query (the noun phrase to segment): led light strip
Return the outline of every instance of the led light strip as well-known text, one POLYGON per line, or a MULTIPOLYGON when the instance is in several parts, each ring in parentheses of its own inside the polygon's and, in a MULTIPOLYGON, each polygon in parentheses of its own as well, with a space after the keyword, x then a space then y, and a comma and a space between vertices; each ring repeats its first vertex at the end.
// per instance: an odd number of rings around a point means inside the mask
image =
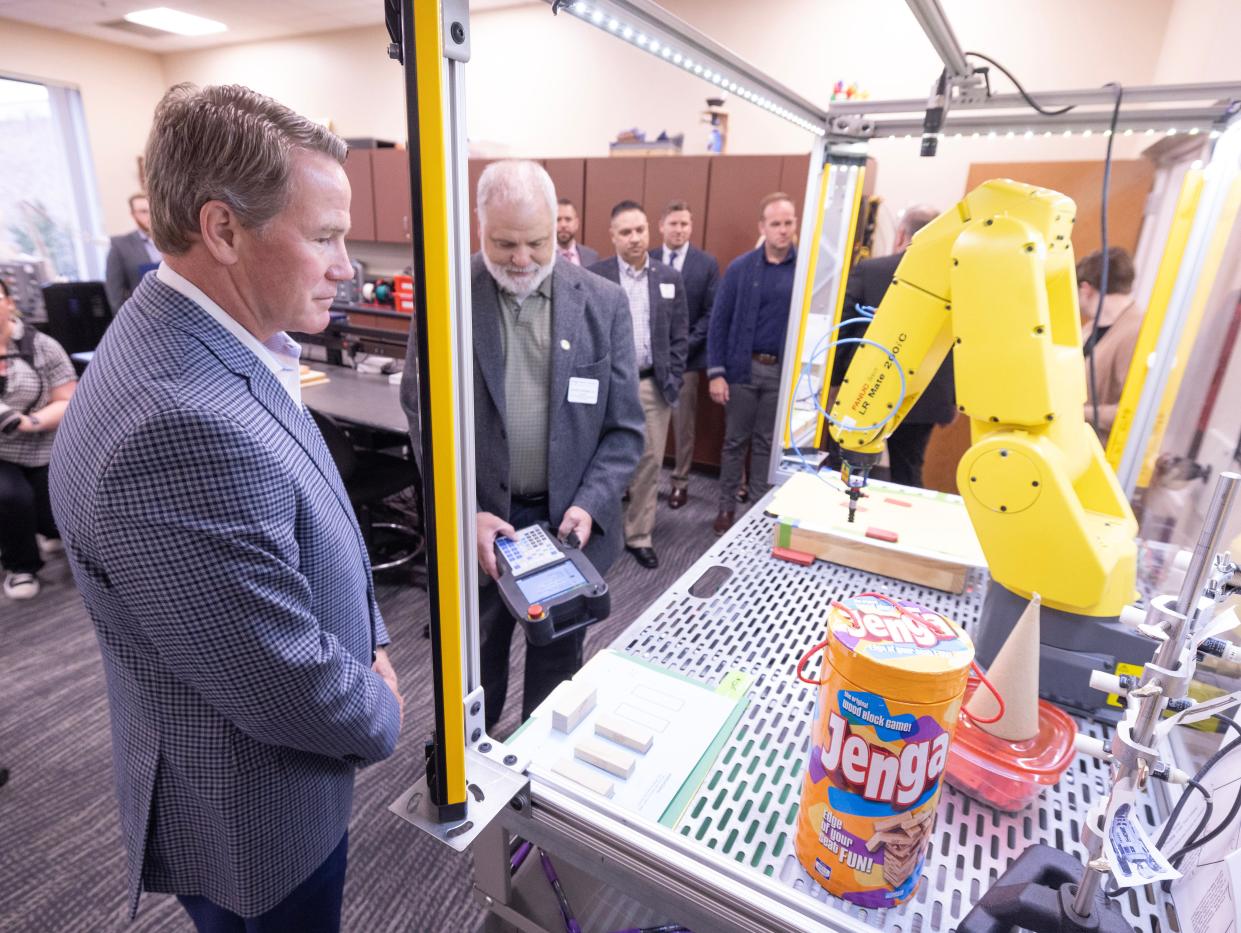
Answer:
MULTIPOLYGON (((1000 131, 995 130, 966 132, 958 131, 937 134, 941 140, 950 139, 985 139, 992 140, 1000 138, 1011 140, 1017 138, 1027 139, 1059 137, 1066 138, 1077 136, 1089 138, 1097 134, 1091 127, 1080 130, 1045 130, 1036 132, 1030 129, 1020 132, 1014 130, 1000 131)), ((1211 140, 1217 139, 1221 134, 1219 130, 1194 126, 1187 129, 1174 127, 1162 129, 1148 127, 1144 130, 1129 128, 1116 134, 1125 138, 1140 135, 1145 137, 1186 135, 1191 137, 1207 132, 1211 140)), ((877 133, 871 138, 876 139, 884 138, 910 140, 921 138, 921 134, 905 133, 877 133)), ((1099 136, 1106 138, 1112 135, 1110 128, 1096 132, 1099 136)))
POLYGON ((686 72, 698 77, 717 88, 755 105, 817 136, 825 135, 825 120, 808 119, 808 113, 796 111, 772 96, 770 91, 756 90, 746 85, 746 79, 712 59, 697 58, 665 39, 650 35, 640 26, 629 22, 598 3, 577 0, 564 8, 580 19, 616 36, 686 72))

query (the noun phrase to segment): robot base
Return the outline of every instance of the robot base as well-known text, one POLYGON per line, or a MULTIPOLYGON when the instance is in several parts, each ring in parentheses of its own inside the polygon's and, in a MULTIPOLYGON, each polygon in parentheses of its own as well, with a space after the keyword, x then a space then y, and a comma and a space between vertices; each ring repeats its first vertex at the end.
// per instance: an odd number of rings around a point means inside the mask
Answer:
MULTIPOLYGON (((1123 710, 1105 705, 1106 696, 1088 685, 1093 670, 1114 672, 1119 662, 1141 666, 1150 660, 1154 646, 1151 640, 1123 626, 1117 619, 1080 615, 1043 606, 1041 610, 1040 696, 1079 714, 1112 723, 1118 720, 1123 710)), ((975 641, 977 659, 985 667, 992 663, 1028 603, 1027 597, 1019 596, 993 580, 987 592, 975 641)))
POLYGON ((1027 849, 982 897, 956 928, 956 933, 1008 933, 1017 928, 1043 933, 1133 933, 1133 927, 1125 918, 1118 905, 1110 901, 1101 890, 1097 893, 1089 916, 1083 917, 1074 913, 1073 902, 1083 867, 1077 859, 1067 853, 1039 843, 1027 849))

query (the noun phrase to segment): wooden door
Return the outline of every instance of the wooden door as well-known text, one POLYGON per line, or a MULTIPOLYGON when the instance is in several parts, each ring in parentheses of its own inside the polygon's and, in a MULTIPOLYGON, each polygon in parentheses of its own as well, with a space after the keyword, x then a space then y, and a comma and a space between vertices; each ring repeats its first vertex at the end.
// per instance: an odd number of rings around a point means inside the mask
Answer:
POLYGON ((585 158, 554 158, 544 160, 543 164, 555 187, 558 198, 568 198, 576 208, 584 229, 585 220, 584 207, 585 181, 585 158))
POLYGON ((373 172, 375 237, 380 242, 407 244, 412 242, 410 170, 409 158, 407 150, 386 148, 371 150, 373 172))
POLYGON ((793 156, 783 156, 781 164, 780 190, 788 194, 796 206, 799 223, 803 214, 809 168, 809 154, 793 156))
POLYGON ((363 149, 355 149, 348 152, 344 168, 351 187, 351 198, 350 209, 351 227, 348 239, 355 241, 374 241, 376 237, 375 226, 373 179, 372 161, 371 156, 373 150, 363 149))
POLYGON ((602 259, 615 254, 609 233, 611 208, 621 200, 630 199, 640 203, 644 195, 644 183, 647 159, 598 157, 585 159, 583 222, 580 237, 582 242, 598 251, 602 259))
POLYGON ((707 218, 703 248, 718 258, 722 272, 734 258, 755 248, 758 238, 758 204, 765 195, 780 190, 783 162, 783 156, 716 156, 712 162, 706 212, 707 218))
POLYGON ((665 206, 674 199, 688 202, 693 220, 692 243, 699 248, 703 246, 707 221, 706 210, 710 167, 713 160, 711 156, 681 156, 677 157, 653 157, 646 160, 645 183, 642 201, 651 224, 651 250, 662 248, 662 240, 658 231, 659 221, 665 206))

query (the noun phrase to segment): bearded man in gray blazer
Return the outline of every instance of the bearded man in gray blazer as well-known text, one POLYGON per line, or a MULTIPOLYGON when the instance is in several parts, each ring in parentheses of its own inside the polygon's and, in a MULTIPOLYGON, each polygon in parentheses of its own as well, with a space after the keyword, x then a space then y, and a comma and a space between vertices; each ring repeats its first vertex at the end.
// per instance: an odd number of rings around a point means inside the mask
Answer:
MULTIPOLYGON (((478 558, 485 575, 480 585, 481 671, 489 729, 499 720, 507 694, 509 652, 515 621, 501 601, 491 578, 497 577, 495 540, 533 523, 546 522, 562 539, 574 533, 596 568, 604 574, 618 555, 624 539, 620 500, 643 451, 645 422, 638 398, 631 320, 623 289, 568 262, 556 259, 555 225, 557 201, 553 184, 543 167, 528 161, 501 161, 488 166, 478 182, 477 201, 482 249, 472 262, 478 558)), ((579 670, 584 636, 580 630, 542 647, 528 645, 524 678, 523 719, 563 680, 579 670)))

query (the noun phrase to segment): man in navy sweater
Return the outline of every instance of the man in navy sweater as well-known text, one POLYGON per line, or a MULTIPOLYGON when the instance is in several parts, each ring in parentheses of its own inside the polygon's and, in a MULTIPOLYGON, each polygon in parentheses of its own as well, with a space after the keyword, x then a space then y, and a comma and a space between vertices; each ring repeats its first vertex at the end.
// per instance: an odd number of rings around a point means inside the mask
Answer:
POLYGON ((721 456, 719 510, 713 528, 721 536, 735 521, 736 494, 740 484, 746 443, 751 445, 751 501, 758 501, 767 490, 768 463, 775 429, 780 388, 781 360, 789 318, 796 262, 796 208, 787 194, 780 192, 767 195, 760 203, 759 231, 763 238, 762 245, 732 261, 719 286, 708 329, 708 374, 711 398, 726 409, 725 438, 721 456))

